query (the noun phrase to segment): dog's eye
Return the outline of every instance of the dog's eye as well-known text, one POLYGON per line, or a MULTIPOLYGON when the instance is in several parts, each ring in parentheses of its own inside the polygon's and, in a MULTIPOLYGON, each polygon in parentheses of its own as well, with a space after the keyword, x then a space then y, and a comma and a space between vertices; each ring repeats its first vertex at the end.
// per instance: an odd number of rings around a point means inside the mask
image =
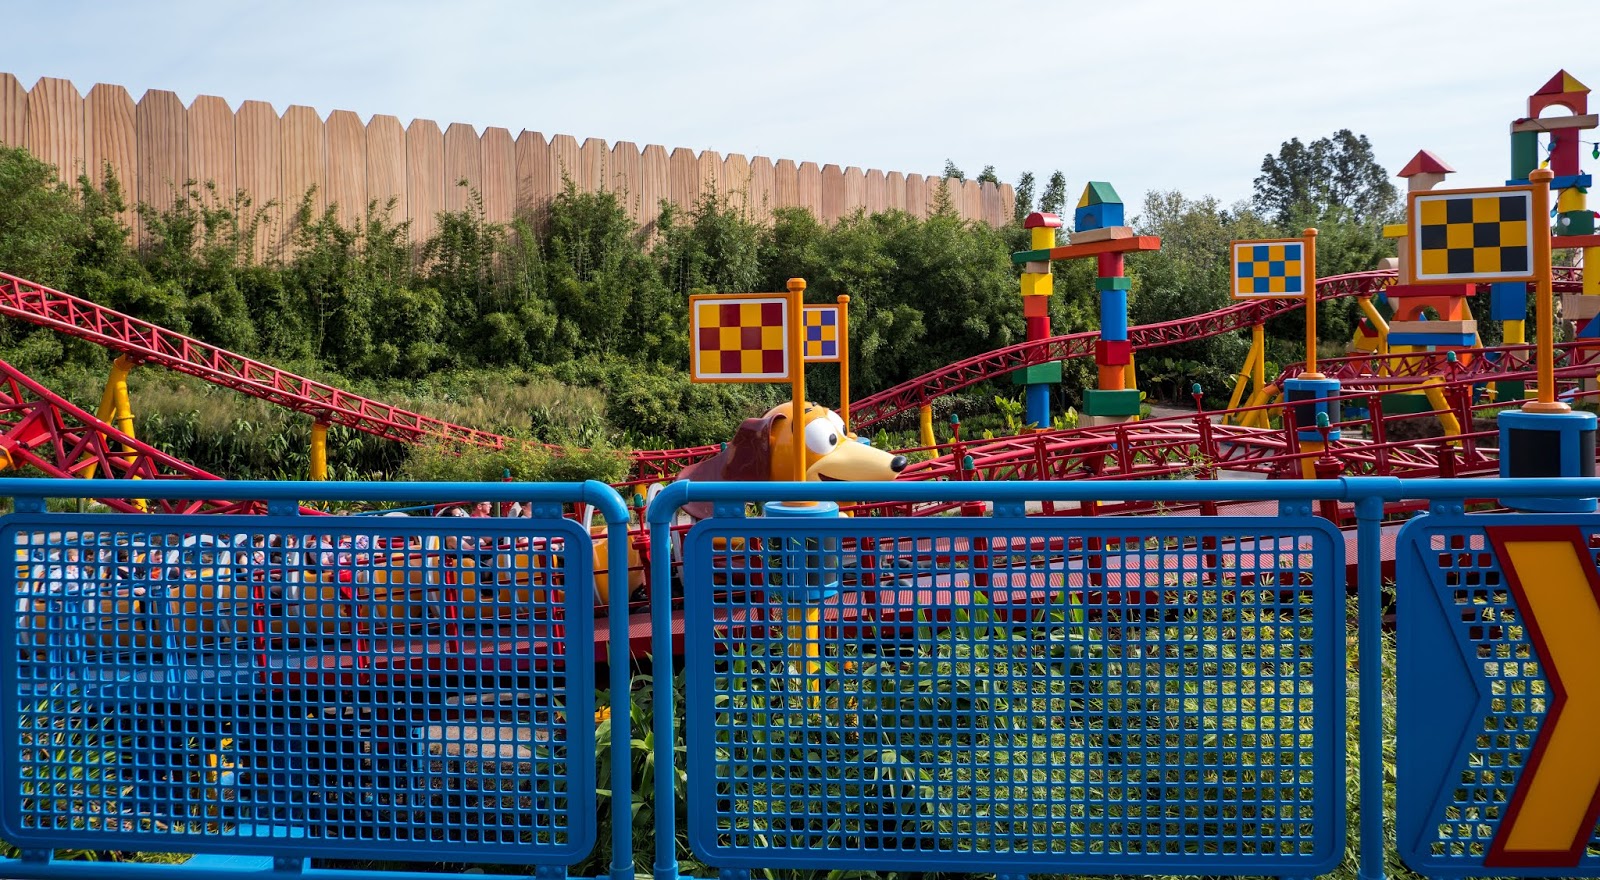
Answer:
POLYGON ((839 441, 839 435, 829 420, 819 419, 808 424, 805 431, 806 445, 811 452, 817 455, 824 455, 832 451, 837 445, 839 441))

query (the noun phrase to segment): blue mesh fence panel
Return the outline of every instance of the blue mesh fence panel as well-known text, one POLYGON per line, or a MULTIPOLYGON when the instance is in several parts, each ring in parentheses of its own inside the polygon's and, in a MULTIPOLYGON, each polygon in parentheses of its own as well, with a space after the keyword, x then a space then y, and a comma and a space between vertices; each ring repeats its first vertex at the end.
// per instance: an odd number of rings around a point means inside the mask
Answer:
POLYGON ((1329 524, 1309 518, 1158 517, 1097 521, 1005 517, 794 519, 719 517, 697 524, 684 541, 689 837, 696 854, 712 867, 1034 872, 1321 873, 1338 863, 1344 847, 1345 575, 1342 540, 1329 524))
POLYGON ((8 740, 0 764, 0 836, 18 846, 558 865, 576 862, 591 850, 595 834, 593 563, 589 533, 562 519, 267 517, 18 514, 0 523, 0 586, 13 612, 0 618, 6 661, 0 674, 0 726, 8 740))
POLYGON ((1578 757, 1551 746, 1563 705, 1593 721, 1600 667, 1593 663, 1594 643, 1554 645, 1553 640, 1597 625, 1594 603, 1600 601, 1600 517, 1592 515, 1435 515, 1409 523, 1398 537, 1396 552, 1398 608, 1397 824, 1400 854, 1412 868, 1437 875, 1600 876, 1600 794, 1592 726, 1566 733, 1581 740, 1578 757), (1561 647, 1590 653, 1585 664, 1557 671, 1548 661, 1561 647), (1527 570, 1519 571, 1507 543, 1523 543, 1527 570), (1557 564, 1565 553, 1576 563, 1568 569, 1557 564), (1564 632, 1551 615, 1579 628, 1564 632), (1561 584, 1563 572, 1577 582, 1561 584))

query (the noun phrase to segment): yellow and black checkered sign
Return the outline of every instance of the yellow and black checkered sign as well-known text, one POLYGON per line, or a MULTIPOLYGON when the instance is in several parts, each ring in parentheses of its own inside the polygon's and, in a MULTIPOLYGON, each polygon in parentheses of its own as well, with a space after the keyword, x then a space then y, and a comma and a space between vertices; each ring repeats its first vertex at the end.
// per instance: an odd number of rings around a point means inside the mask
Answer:
POLYGON ((804 317, 804 360, 809 363, 816 362, 837 362, 840 357, 839 332, 840 328, 839 306, 806 306, 803 311, 804 317))
POLYGON ((1534 278, 1532 194, 1528 188, 1514 187, 1489 190, 1469 190, 1417 193, 1411 197, 1409 232, 1415 283, 1478 281, 1525 281, 1534 278))
POLYGON ((782 294, 711 294, 691 296, 690 300, 691 376, 696 381, 752 381, 763 382, 790 381, 788 338, 789 303, 782 294))

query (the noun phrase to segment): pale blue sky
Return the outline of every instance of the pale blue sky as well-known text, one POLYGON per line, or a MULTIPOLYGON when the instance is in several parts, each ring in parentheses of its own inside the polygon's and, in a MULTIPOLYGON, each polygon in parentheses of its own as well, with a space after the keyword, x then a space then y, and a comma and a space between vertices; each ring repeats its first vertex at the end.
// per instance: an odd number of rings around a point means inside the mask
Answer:
POLYGON ((972 175, 988 163, 1009 183, 1023 170, 1064 170, 1075 193, 1087 179, 1109 179, 1130 202, 1151 188, 1231 200, 1248 197, 1263 156, 1292 136, 1313 140, 1344 126, 1370 136, 1384 165, 1394 172, 1419 148, 1429 148, 1458 169, 1452 185, 1495 185, 1508 174, 1508 122, 1524 113, 1526 96, 1564 66, 1580 80, 1600 82, 1600 65, 1558 37, 1565 17, 1583 20, 1583 4, 1549 7, 1508 0, 1350 0, 1292 3, 1269 0, 1134 0, 1031 2, 681 2, 399 2, 160 0, 137 3, 0 0, 1 68, 30 86, 40 75, 71 78, 84 93, 95 82, 175 90, 186 102, 198 94, 270 101, 280 112, 290 104, 433 120, 648 143, 911 172, 938 172, 947 156, 972 175))

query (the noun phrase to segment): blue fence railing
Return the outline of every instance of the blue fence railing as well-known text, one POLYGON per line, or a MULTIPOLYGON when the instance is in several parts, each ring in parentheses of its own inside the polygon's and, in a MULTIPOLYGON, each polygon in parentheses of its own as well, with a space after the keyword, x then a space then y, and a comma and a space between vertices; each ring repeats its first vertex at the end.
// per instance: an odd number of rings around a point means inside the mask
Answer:
MULTIPOLYGON (((96 497, 127 492, 126 484, 4 480, 17 511, 0 521, 0 589, 15 612, 0 617, 0 737, 0 837, 23 851, 22 859, 0 863, 5 877, 90 874, 144 867, 49 860, 54 848, 268 857, 259 863, 194 860, 192 865, 300 871, 311 860, 529 865, 560 872, 588 856, 597 841, 596 791, 604 787, 631 802, 627 736, 605 784, 596 779, 595 555, 598 546, 626 554, 628 514, 615 492, 602 485, 139 484, 140 496, 254 499, 268 502, 267 516, 194 516, 45 512, 45 495, 96 497), (386 498, 531 502, 532 516, 510 518, 303 516, 297 500, 381 500, 386 498), (610 540, 597 543, 583 525, 563 516, 563 504, 599 506, 610 527, 610 540)), ((631 824, 611 822, 622 876, 631 876, 631 824)), ((627 694, 626 654, 611 665, 613 692, 627 694)), ((611 622, 626 621, 626 596, 615 598, 611 622)))
MULTIPOLYGON (((1320 875, 1342 862, 1346 822, 1346 539, 1313 513, 1313 502, 1334 502, 1356 519, 1360 835, 1357 876, 1384 876, 1383 575, 1387 543, 1400 558, 1400 851, 1411 866, 1435 875, 1597 875, 1600 762, 1591 755, 1600 694, 1600 517, 1587 514, 1465 514, 1469 501, 1595 497, 1600 480, 1412 480, 1352 478, 1326 481, 787 485, 674 483, 650 505, 655 579, 670 576, 669 524, 683 504, 708 502, 713 512, 683 539, 687 841, 696 862, 728 872, 772 867, 839 870, 1320 875), (1072 517, 1073 504, 1092 501, 1277 502, 1273 515, 1072 517), (961 517, 842 519, 830 504, 848 499, 931 505, 972 502, 961 517), (1386 523, 1386 501, 1429 500, 1430 514, 1386 523), (1043 501, 1065 516, 1027 517, 1029 503, 1043 501)), ((675 817, 657 814, 655 878, 679 875, 675 817)), ((658 591, 651 606, 658 654, 669 647, 674 600, 658 591)), ((654 680, 656 741, 673 735, 670 683, 654 680)), ((672 775, 655 775, 655 802, 676 797, 672 775)))
MULTIPOLYGON (((648 508, 655 657, 683 651, 684 706, 674 707, 673 675, 653 675, 653 743, 684 741, 685 812, 654 810, 654 877, 678 880, 682 856, 727 878, 777 869, 1314 876, 1342 863, 1348 819, 1347 730, 1358 730, 1359 877, 1383 877, 1384 759, 1382 647, 1385 564, 1393 564, 1399 613, 1397 848, 1408 866, 1436 876, 1600 876, 1600 763, 1591 747, 1600 718, 1600 515, 1467 513, 1469 503, 1600 496, 1600 480, 1414 480, 1355 478, 1328 481, 1080 483, 671 484, 648 508), (1219 501, 1220 516, 1073 517, 1087 501, 1219 501), (958 507, 957 516, 845 518, 834 504, 848 499, 958 507), (1347 574, 1356 562, 1359 712, 1347 719, 1347 574), (712 510, 675 543, 669 525, 693 501, 712 510), (1330 503, 1357 521, 1353 536, 1319 517, 1330 503), (1429 501, 1429 513, 1384 515, 1387 501, 1429 501)), ((608 844, 610 880, 634 876, 632 736, 611 737, 608 774, 598 774, 594 740, 605 709, 629 718, 628 597, 619 589, 596 609, 592 581, 602 571, 621 584, 629 561, 628 510, 603 485, 141 482, 142 497, 263 499, 266 516, 185 516, 47 512, 44 499, 127 496, 125 482, 0 480, 16 511, 0 519, 0 590, 11 611, 0 618, 0 838, 22 850, 0 877, 298 874, 371 880, 378 872, 329 865, 426 862, 558 878, 608 844), (318 517, 297 510, 303 500, 434 501, 531 501, 529 518, 318 517), (55 849, 196 853, 182 866, 54 858, 55 849), (581 502, 606 519, 603 539, 563 513, 581 502), (614 655, 602 683, 593 646, 602 625, 614 655)), ((678 804, 679 772, 655 772, 644 803, 678 804)))

